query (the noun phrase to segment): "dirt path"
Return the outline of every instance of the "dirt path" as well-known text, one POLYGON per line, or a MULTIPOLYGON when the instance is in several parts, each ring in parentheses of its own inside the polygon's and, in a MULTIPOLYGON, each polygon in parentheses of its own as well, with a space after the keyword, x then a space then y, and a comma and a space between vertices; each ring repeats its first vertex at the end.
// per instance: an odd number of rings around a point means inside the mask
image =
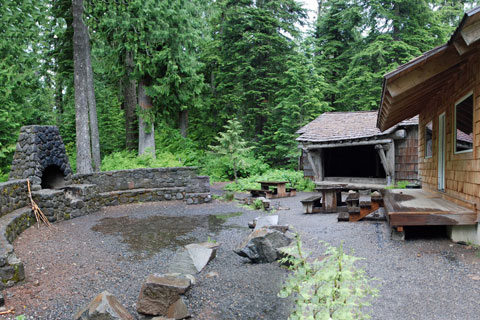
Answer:
MULTIPOLYGON (((188 206, 180 202, 173 201, 107 208, 95 214, 56 224, 53 230, 30 228, 14 243, 17 255, 24 261, 27 279, 24 284, 4 290, 7 306, 22 310, 31 319, 71 319, 74 312, 102 290, 109 290, 139 319, 144 319, 135 313, 135 304, 142 281, 150 273, 164 271, 178 246, 190 242, 214 239, 222 244, 216 257, 198 277, 198 282, 187 295, 187 303, 195 319, 287 319, 291 305, 276 295, 287 272, 276 264, 251 264, 231 251, 249 232, 246 226, 248 221, 263 213, 247 210, 230 203, 215 201, 210 204, 188 206), (211 272, 217 272, 218 276, 206 277, 211 272)), ((325 240, 337 246, 343 240, 346 250, 355 249, 355 255, 366 258, 361 264, 369 275, 378 279, 381 294, 370 311, 374 319, 478 319, 480 292, 480 273, 479 260, 473 248, 456 244, 446 239, 434 239, 394 242, 389 239, 389 228, 382 222, 338 223, 334 214, 303 215, 299 200, 310 196, 301 192, 297 197, 274 200, 291 210, 279 210, 280 222, 293 225, 302 235, 305 245, 320 254, 322 250, 319 240, 325 240)))

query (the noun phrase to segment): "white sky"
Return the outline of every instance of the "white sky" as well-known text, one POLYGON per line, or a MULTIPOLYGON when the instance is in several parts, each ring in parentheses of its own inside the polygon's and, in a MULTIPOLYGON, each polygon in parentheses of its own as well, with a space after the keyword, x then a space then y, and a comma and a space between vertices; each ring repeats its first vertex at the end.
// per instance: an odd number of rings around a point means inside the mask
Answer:
POLYGON ((317 0, 301 0, 298 2, 302 3, 304 8, 311 10, 311 12, 309 12, 309 21, 312 22, 313 22, 316 16, 316 12, 318 8, 318 5, 317 0))

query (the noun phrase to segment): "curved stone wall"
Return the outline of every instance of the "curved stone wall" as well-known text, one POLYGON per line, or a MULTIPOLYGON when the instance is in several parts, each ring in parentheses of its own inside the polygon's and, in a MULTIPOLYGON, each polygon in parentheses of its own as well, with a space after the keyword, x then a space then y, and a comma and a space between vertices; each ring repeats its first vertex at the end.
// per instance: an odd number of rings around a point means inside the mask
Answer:
POLYGON ((28 202, 27 182, 26 178, 21 180, 14 180, 3 183, 0 183, 0 216, 4 215, 15 210, 26 206, 28 202))
MULTIPOLYGON (((180 167, 178 168, 162 168, 125 170, 73 175, 65 187, 58 189, 37 189, 32 192, 32 197, 47 217, 50 222, 65 220, 94 212, 102 207, 129 203, 170 200, 182 200, 189 204, 203 203, 211 201, 209 176, 196 176, 197 167, 180 167)), ((24 279, 23 263, 16 257, 13 248, 13 241, 25 230, 36 222, 30 206, 26 179, 0 183, 0 291, 4 285, 11 285, 24 279)))

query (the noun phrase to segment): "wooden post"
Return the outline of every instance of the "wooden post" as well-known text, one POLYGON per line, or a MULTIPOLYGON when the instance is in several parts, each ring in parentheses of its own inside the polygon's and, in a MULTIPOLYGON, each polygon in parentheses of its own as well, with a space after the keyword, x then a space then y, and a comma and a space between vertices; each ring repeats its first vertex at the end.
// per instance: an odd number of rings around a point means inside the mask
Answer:
POLYGON ((375 149, 376 149, 378 153, 387 176, 387 185, 391 185, 392 183, 391 170, 389 164, 385 155, 384 149, 382 145, 381 144, 377 144, 376 146, 375 144, 375 149))
POLYGON ((324 151, 323 149, 319 149, 314 153, 316 160, 315 162, 317 170, 318 178, 319 181, 323 181, 324 179, 324 164, 323 155, 324 151))
POLYGON ((314 180, 315 182, 318 178, 319 177, 317 167, 316 168, 315 163, 311 154, 311 151, 306 149, 304 149, 304 152, 306 152, 307 158, 314 173, 314 180))

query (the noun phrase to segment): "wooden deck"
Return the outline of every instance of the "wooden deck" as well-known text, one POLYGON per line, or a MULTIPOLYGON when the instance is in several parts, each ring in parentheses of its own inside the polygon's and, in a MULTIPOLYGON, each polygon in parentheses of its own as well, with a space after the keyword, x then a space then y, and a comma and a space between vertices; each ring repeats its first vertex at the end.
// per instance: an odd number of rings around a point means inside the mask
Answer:
POLYGON ((442 198, 441 194, 433 193, 420 189, 398 189, 394 190, 385 190, 384 201, 385 209, 390 226, 394 227, 413 226, 444 225, 473 225, 477 223, 477 215, 476 211, 453 203, 442 198))

